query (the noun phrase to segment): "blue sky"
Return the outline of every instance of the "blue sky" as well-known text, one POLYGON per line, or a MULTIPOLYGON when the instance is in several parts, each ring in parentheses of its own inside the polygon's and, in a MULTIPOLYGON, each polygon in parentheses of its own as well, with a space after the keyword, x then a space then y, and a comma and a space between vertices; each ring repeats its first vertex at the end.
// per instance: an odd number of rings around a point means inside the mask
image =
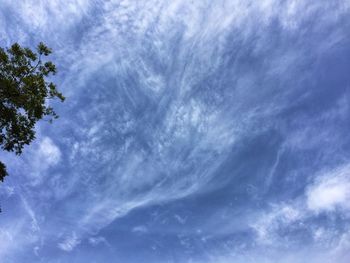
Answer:
POLYGON ((307 263, 349 262, 350 254, 350 6, 349 0, 315 1, 298 0, 290 1, 269 0, 159 1, 88 1, 0 0, 0 46, 7 46, 16 41, 25 46, 35 47, 41 40, 54 50, 52 58, 60 71, 54 80, 67 98, 64 104, 52 103, 61 117, 51 125, 45 122, 38 124, 36 141, 26 148, 21 158, 1 151, 0 157, 7 165, 10 175, 0 186, 0 198, 3 212, 0 216, 0 259, 4 263, 31 262, 56 263, 60 262, 185 263, 307 263))

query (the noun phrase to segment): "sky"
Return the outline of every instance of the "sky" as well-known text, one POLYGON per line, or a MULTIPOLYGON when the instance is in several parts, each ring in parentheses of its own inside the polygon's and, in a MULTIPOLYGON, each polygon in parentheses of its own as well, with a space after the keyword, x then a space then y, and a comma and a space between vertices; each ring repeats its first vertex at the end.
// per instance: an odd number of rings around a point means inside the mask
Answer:
POLYGON ((54 50, 51 59, 58 67, 58 74, 52 79, 67 98, 64 103, 49 101, 61 117, 52 124, 43 121, 36 126, 36 141, 25 148, 21 156, 0 151, 0 158, 7 166, 10 174, 0 186, 0 261, 6 263, 28 262, 59 263, 110 263, 349 263, 350 257, 350 0, 291 1, 269 0, 174 0, 170 1, 152 0, 108 1, 90 0, 0 0, 0 46, 4 47, 16 42, 33 49, 41 40, 54 50))

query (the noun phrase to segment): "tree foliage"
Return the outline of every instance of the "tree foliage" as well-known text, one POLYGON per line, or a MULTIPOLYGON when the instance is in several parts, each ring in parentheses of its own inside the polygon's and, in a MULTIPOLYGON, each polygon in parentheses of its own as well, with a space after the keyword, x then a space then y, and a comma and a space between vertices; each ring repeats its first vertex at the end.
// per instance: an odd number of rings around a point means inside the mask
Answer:
MULTIPOLYGON (((35 138, 35 124, 40 120, 45 118, 50 122, 58 117, 55 111, 48 103, 48 99, 57 99, 64 101, 64 97, 57 89, 55 83, 46 80, 50 76, 56 74, 56 66, 50 61, 44 61, 44 58, 50 55, 52 51, 45 44, 41 43, 38 45, 36 51, 22 47, 17 42, 9 48, 4 49, 0 47, 0 145, 3 150, 16 153, 17 155, 21 154, 24 146, 30 144, 35 138)), ((6 167, 0 160, 0 180, 2 181, 7 174, 6 167)))

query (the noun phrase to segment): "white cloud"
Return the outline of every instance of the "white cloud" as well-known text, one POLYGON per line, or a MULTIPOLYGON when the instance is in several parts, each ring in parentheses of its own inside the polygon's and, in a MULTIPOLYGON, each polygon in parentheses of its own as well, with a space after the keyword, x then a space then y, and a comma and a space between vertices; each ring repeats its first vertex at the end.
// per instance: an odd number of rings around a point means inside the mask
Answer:
POLYGON ((141 226, 137 226, 132 229, 132 232, 136 233, 143 234, 148 232, 148 230, 146 226, 140 225, 141 226))
POLYGON ((294 223, 303 218, 304 215, 297 205, 293 204, 282 204, 284 203, 278 205, 274 205, 271 211, 265 214, 261 215, 255 223, 251 224, 252 229, 254 230, 257 235, 257 241, 262 244, 276 245, 276 240, 280 239, 278 231, 282 228, 282 229, 287 227, 294 223))
POLYGON ((328 211, 332 211, 338 208, 345 210, 350 210, 350 170, 348 166, 327 173, 320 178, 316 180, 314 184, 310 186, 307 192, 307 205, 310 210, 317 212, 328 211))
POLYGON ((51 138, 47 137, 43 137, 43 138, 34 144, 28 151, 23 154, 25 158, 25 163, 22 169, 27 171, 26 176, 31 180, 30 184, 33 186, 37 185, 43 182, 45 178, 46 171, 52 167, 53 167, 59 163, 61 159, 61 151, 59 147, 53 142, 51 138))
POLYGON ((41 142, 40 141, 38 152, 39 150, 39 157, 41 160, 41 162, 45 162, 48 165, 54 165, 58 163, 60 161, 61 157, 61 152, 57 145, 55 145, 53 141, 48 137, 44 137, 41 142))
POLYGON ((62 26, 66 27, 78 21, 87 11, 89 7, 89 2, 85 0, 73 0, 68 3, 61 1, 54 0, 50 1, 40 0, 35 1, 31 0, 25 0, 19 5, 12 1, 4 0, 8 7, 13 7, 12 11, 16 13, 30 28, 35 29, 40 29, 41 33, 43 31, 55 29, 62 26))
POLYGON ((21 194, 21 200, 24 208, 31 220, 31 228, 32 232, 36 232, 40 231, 40 227, 39 225, 34 211, 30 206, 25 198, 21 194))
POLYGON ((73 232, 71 236, 66 237, 64 241, 60 242, 58 245, 59 248, 67 252, 68 252, 72 251, 75 247, 81 243, 81 241, 77 236, 75 232, 73 232))
POLYGON ((92 246, 96 246, 100 244, 104 244, 108 246, 110 246, 110 245, 106 239, 104 237, 100 236, 95 236, 97 237, 92 237, 88 238, 89 245, 90 243, 92 246))
POLYGON ((318 211, 323 210, 334 210, 336 206, 346 204, 349 200, 349 184, 344 185, 339 182, 331 182, 332 180, 323 183, 314 187, 308 194, 308 205, 309 209, 318 211))

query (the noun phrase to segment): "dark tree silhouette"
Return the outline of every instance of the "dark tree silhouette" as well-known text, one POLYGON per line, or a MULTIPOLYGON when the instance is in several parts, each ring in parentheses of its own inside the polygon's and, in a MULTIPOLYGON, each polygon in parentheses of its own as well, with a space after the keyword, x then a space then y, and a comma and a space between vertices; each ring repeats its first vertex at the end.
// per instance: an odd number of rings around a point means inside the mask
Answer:
MULTIPOLYGON (((21 154, 24 146, 30 144, 35 138, 35 124, 46 116, 49 122, 58 117, 54 109, 47 104, 48 99, 57 99, 64 101, 64 97, 56 88, 54 83, 47 81, 48 76, 56 74, 56 66, 50 61, 43 61, 52 51, 45 44, 40 43, 35 52, 28 48, 21 47, 17 42, 9 48, 0 48, 0 145, 3 150, 13 152, 18 155, 21 154)), ((0 180, 3 181, 4 177, 8 175, 5 164, 0 161, 0 180)))

